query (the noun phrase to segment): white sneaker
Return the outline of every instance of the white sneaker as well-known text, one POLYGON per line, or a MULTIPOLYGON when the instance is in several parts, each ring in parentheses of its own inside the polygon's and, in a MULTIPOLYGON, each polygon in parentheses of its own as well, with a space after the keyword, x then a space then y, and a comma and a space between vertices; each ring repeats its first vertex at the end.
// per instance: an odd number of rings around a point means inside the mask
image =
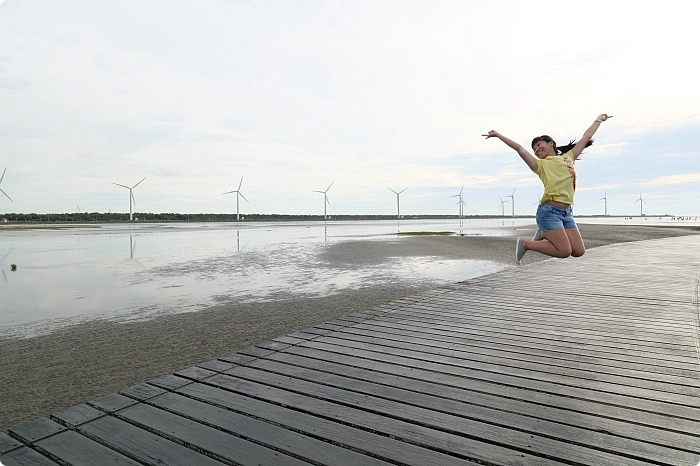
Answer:
POLYGON ((542 239, 541 232, 539 229, 536 229, 536 231, 532 239, 532 241, 538 241, 542 239))
POLYGON ((521 261, 526 251, 524 247, 524 242, 522 239, 518 238, 516 242, 515 259, 516 262, 519 266, 521 263, 521 261))

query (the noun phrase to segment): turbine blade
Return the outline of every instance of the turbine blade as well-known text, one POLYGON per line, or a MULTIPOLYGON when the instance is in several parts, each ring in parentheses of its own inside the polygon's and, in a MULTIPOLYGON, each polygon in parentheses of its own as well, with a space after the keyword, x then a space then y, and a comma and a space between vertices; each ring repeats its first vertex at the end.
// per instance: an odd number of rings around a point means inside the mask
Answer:
POLYGON ((464 184, 460 190, 460 194, 463 192, 464 184))
POLYGON ((241 177, 241 181, 240 181, 238 190, 240 190, 242 185, 243 177, 241 177))
POLYGON ((131 188, 132 189, 133 189, 138 186, 138 185, 146 179, 144 176, 144 178, 131 188))
POLYGON ((327 199, 325 199, 328 204, 329 206, 330 204, 330 203, 327 197, 325 198, 327 199))
POLYGON ((390 191, 394 192, 396 194, 400 194, 398 193, 391 188, 387 188, 391 190, 390 191))
POLYGON ((131 188, 130 188, 127 186, 120 184, 116 183, 112 183, 118 186, 119 186, 123 187, 127 189, 133 189, 131 188))
POLYGON ((330 189, 334 182, 335 181, 333 181, 326 190, 325 192, 326 192, 330 189))
POLYGON ((398 193, 399 194, 400 194, 409 188, 404 188, 403 190, 398 193))
POLYGON ((312 190, 310 191, 315 192, 322 193, 326 194, 325 193, 324 191, 312 190))
POLYGON ((503 202, 504 202, 502 198, 501 197, 500 195, 499 198, 502 203, 503 202))
POLYGON ((242 193, 239 192, 238 194, 248 203, 249 203, 249 202, 242 193))
POLYGON ((2 192, 12 203, 13 201, 9 196, 8 194, 7 196, 7 192, 6 194, 0 187, 0 192, 2 192))
POLYGON ((448 197, 451 197, 449 198, 454 197, 459 197, 459 195, 453 195, 448 197))
POLYGON ((131 198, 134 204, 135 206, 136 204, 135 199, 133 195, 133 192, 130 192, 131 198))
POLYGON ((221 194, 223 195, 233 193, 238 192, 237 190, 233 190, 235 191, 231 191, 227 192, 221 194))
POLYGON ((3 171, 3 173, 1 177, 0 178, 0 183, 2 183, 2 181, 4 178, 5 173, 6 171, 6 167, 3 171))

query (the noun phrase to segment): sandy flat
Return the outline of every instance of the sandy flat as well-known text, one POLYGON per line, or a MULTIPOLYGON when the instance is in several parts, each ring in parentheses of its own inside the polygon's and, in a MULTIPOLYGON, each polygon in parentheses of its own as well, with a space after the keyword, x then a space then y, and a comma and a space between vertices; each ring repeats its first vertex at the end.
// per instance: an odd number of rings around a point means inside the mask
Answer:
MULTIPOLYGON (((148 321, 122 324, 99 321, 82 324, 60 330, 45 336, 16 340, 0 340, 0 389, 3 393, 0 408, 0 431, 5 429, 83 402, 245 347, 350 313, 367 309, 404 297, 424 293, 438 285, 426 280, 414 282, 401 281, 393 285, 368 285, 358 290, 346 290, 334 295, 318 298, 298 298, 282 293, 278 300, 259 303, 223 302, 200 312, 160 317, 148 321)), ((462 236, 415 236, 389 241, 346 241, 329 246, 320 259, 337 267, 360 268, 398 257, 428 256, 438 258, 491 260, 513 267, 514 238, 510 237, 462 236)), ((580 225, 580 230, 588 248, 617 243, 700 233, 700 228, 640 226, 580 225)), ((548 258, 529 252, 524 259, 524 265, 548 258)), ((534 231, 517 230, 523 238, 531 237, 534 231)))

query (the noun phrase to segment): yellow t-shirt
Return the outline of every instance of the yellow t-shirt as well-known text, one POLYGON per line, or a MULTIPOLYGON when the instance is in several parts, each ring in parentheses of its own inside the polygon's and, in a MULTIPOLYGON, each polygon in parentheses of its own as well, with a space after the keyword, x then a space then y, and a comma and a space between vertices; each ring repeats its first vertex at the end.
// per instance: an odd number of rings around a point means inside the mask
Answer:
POLYGON ((542 198, 539 203, 543 205, 546 201, 550 200, 571 205, 574 203, 574 196, 576 181, 576 175, 574 167, 575 158, 571 150, 561 155, 551 156, 536 161, 538 165, 537 170, 533 170, 539 177, 543 183, 544 187, 544 193, 542 198))

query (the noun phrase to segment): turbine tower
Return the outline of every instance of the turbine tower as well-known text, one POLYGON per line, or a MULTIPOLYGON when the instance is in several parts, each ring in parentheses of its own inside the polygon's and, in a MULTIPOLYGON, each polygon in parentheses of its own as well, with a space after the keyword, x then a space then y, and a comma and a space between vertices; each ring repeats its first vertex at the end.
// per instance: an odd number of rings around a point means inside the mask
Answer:
POLYGON ((516 188, 515 187, 511 195, 504 196, 507 198, 510 197, 512 200, 512 215, 513 219, 515 215, 514 212, 514 193, 516 188))
POLYGON ((331 187, 334 182, 334 180, 325 191, 312 190, 312 192, 316 192, 324 194, 324 219, 328 219, 327 212, 327 205, 331 205, 330 204, 328 200, 327 193, 331 187))
POLYGON ((507 201, 502 199, 499 195, 499 198, 501 203, 502 217, 505 217, 504 210, 504 205, 507 201))
POLYGON ((646 203, 642 198, 641 194, 641 190, 640 192, 639 199, 638 199, 634 202, 640 202, 640 217, 643 216, 644 216, 643 211, 643 204, 646 203))
POLYGON ((115 183, 112 184, 114 184, 125 188, 129 190, 129 198, 130 198, 129 202, 130 206, 129 212, 130 216, 128 220, 133 221, 133 215, 132 202, 133 200, 133 205, 135 205, 135 199, 133 195, 133 189, 135 189, 141 182, 145 180, 145 176, 143 179, 133 186, 131 187, 115 183))
POLYGON ((247 200, 240 191, 242 184, 243 176, 239 184, 239 188, 236 190, 224 193, 222 195, 233 193, 237 194, 236 198, 237 216, 237 220, 241 219, 240 218, 239 211, 239 196, 244 198, 243 199, 248 203, 249 203, 247 200))
POLYGON ((395 191, 391 188, 387 188, 389 189, 396 194, 397 198, 397 219, 401 218, 400 217, 400 210, 399 195, 407 189, 407 188, 398 192, 395 191))
MULTIPOLYGON (((0 192, 1 192, 12 202, 14 201, 9 197, 10 196, 6 193, 0 188, 0 192)), ((1 177, 0 178, 0 183, 1 185, 3 178, 4 180, 5 171, 6 173, 6 168, 5 168, 1 177)))
MULTIPOLYGON (((607 196, 607 190, 606 190, 603 198, 599 199, 600 200, 604 200, 604 208, 605 216, 608 216, 608 212, 607 209, 608 205, 607 196)), ((640 194, 641 196, 641 191, 640 194)))
POLYGON ((448 197, 458 197, 459 199, 457 203, 459 206, 459 218, 463 218, 463 206, 466 205, 463 200, 462 194, 463 192, 464 184, 460 190, 459 194, 448 197))

